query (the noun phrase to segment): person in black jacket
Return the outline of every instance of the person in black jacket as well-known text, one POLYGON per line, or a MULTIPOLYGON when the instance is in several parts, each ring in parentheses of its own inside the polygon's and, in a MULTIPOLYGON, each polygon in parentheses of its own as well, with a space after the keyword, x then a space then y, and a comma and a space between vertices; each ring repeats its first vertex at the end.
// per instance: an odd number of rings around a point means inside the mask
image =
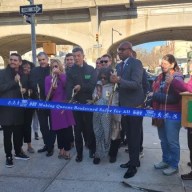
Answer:
MULTIPOLYGON (((49 75, 50 74, 50 70, 49 63, 48 64, 49 59, 46 53, 44 52, 40 52, 37 56, 40 66, 36 67, 31 71, 30 78, 30 86, 38 99, 43 100, 47 99, 46 98, 45 93, 45 77, 49 75)), ((50 119, 50 110, 40 109, 37 110, 37 111, 40 127, 41 132, 43 137, 44 145, 45 146, 37 151, 40 153, 44 152, 48 151, 47 152, 46 156, 48 157, 53 155, 54 144, 55 142, 56 136, 55 134, 50 127, 51 123, 49 123, 50 119)))
MULTIPOLYGON (((0 123, 3 129, 4 143, 4 148, 6 155, 6 167, 12 167, 14 166, 13 162, 12 153, 12 133, 13 135, 13 141, 15 153, 15 159, 29 160, 28 156, 21 152, 22 138, 22 127, 24 123, 24 109, 22 108, 11 107, 1 106, 0 109, 0 123)), ((0 71, 0 98, 22 98, 23 94, 26 92, 27 79, 26 81, 25 76, 21 75, 20 66, 22 62, 21 56, 20 55, 16 53, 12 53, 10 56, 8 66, 4 69, 0 71)))
MULTIPOLYGON (((92 99, 92 95, 96 82, 96 74, 94 68, 86 63, 84 60, 84 53, 82 48, 78 47, 77 47, 72 50, 74 57, 75 61, 75 65, 71 68, 67 75, 67 90, 68 98, 70 101, 72 94, 73 89, 75 93, 76 94, 74 99, 77 103, 86 104, 87 100, 91 100, 92 99)), ((76 123, 76 125, 74 128, 75 138, 75 142, 77 153, 76 161, 81 163, 83 156, 83 143, 82 132, 84 131, 86 134, 87 144, 88 142, 89 154, 92 159, 96 146, 94 133, 93 130, 92 119, 93 113, 89 112, 78 111, 74 111, 74 115, 76 123)))

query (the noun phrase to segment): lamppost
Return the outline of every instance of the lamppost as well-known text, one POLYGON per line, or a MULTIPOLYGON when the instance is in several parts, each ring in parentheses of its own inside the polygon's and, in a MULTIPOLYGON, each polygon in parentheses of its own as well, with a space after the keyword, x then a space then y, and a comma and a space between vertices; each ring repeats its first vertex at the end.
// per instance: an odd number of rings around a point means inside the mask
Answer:
MULTIPOLYGON (((112 33, 111 37, 112 41, 112 47, 113 45, 113 35, 114 31, 118 33, 120 37, 122 34, 123 33, 121 33, 115 29, 113 27, 112 29, 112 33)), ((114 54, 113 49, 111 53, 112 53, 111 57, 112 55, 112 65, 114 65, 114 54)))
POLYGON ((118 31, 113 28, 112 29, 112 46, 113 44, 113 33, 114 31, 117 32, 121 37, 122 34, 118 31))

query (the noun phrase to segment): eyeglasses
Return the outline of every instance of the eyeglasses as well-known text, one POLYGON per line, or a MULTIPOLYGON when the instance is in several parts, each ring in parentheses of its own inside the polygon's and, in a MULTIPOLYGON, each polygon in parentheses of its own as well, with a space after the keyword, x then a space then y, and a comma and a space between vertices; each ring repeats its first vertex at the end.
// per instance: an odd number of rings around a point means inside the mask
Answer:
POLYGON ((54 68, 58 68, 58 66, 56 65, 54 66, 52 67, 54 68))
POLYGON ((124 51, 129 49, 132 50, 131 48, 119 48, 118 47, 117 52, 124 52, 124 51))
POLYGON ((100 63, 108 63, 110 61, 106 60, 101 60, 100 63))

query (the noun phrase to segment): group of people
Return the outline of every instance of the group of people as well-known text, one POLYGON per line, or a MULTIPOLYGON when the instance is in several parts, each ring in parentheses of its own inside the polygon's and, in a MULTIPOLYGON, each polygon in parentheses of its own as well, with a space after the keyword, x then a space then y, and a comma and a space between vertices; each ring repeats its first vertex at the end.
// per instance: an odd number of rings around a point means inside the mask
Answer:
MULTIPOLYGON (((147 84, 146 73, 140 60, 136 59, 135 53, 130 42, 124 41, 118 47, 117 51, 120 61, 113 70, 111 56, 107 54, 97 59, 95 69, 90 65, 86 63, 83 49, 80 47, 73 48, 72 53, 68 53, 65 58, 65 68, 59 59, 52 59, 49 66, 49 59, 46 53, 40 52, 37 56, 39 66, 35 67, 27 74, 24 73, 25 68, 21 68, 22 64, 22 60, 20 55, 16 53, 10 55, 8 67, 0 71, 0 98, 24 98, 37 99, 47 101, 72 103, 101 105, 140 108, 144 106, 146 95, 151 97, 152 102, 151 107, 156 110, 174 111, 181 112, 181 97, 179 93, 183 91, 192 91, 191 81, 187 84, 184 83, 183 78, 176 61, 173 55, 168 54, 163 57, 161 64, 162 72, 154 81, 151 90, 147 88, 147 84)), ((42 148, 38 150, 39 153, 46 152, 47 157, 52 156, 54 152, 54 145, 57 137, 57 143, 59 151, 58 158, 63 159, 71 159, 70 150, 74 142, 77 151, 76 162, 83 162, 83 152, 84 144, 89 150, 89 157, 93 159, 93 164, 99 164, 103 157, 109 155, 109 163, 114 163, 117 157, 118 151, 121 141, 124 141, 125 135, 128 148, 128 161, 119 167, 128 169, 124 174, 124 178, 129 178, 134 176, 137 172, 137 168, 140 167, 140 156, 143 151, 143 117, 105 113, 51 109, 36 109, 44 144, 42 148)), ((4 146, 6 157, 6 167, 14 167, 12 151, 12 133, 16 159, 28 160, 29 158, 22 149, 23 141, 28 143, 28 151, 32 150, 31 141, 31 127, 32 117, 34 113, 34 109, 28 109, 0 106, 0 124, 3 128, 4 142, 4 146)), ((154 165, 155 169, 163 169, 163 174, 167 175, 171 175, 178 172, 178 167, 180 156, 179 134, 181 126, 181 120, 157 119, 153 119, 152 124, 157 127, 159 138, 161 142, 162 154, 162 160, 154 165)), ((189 129, 188 134, 190 150, 192 155, 191 132, 189 129)), ((182 175, 183 179, 192 178, 192 171, 188 174, 182 175)))

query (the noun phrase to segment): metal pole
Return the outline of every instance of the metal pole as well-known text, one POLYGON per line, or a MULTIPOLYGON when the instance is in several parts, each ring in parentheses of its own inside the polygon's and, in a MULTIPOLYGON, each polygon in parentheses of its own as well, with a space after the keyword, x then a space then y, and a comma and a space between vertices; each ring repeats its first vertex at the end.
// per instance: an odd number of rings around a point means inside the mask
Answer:
MULTIPOLYGON (((31 17, 31 41, 32 55, 32 60, 35 65, 36 65, 36 39, 35 24, 35 14, 32 14, 31 17)), ((34 0, 29 0, 30 4, 30 5, 34 5, 34 0)))

